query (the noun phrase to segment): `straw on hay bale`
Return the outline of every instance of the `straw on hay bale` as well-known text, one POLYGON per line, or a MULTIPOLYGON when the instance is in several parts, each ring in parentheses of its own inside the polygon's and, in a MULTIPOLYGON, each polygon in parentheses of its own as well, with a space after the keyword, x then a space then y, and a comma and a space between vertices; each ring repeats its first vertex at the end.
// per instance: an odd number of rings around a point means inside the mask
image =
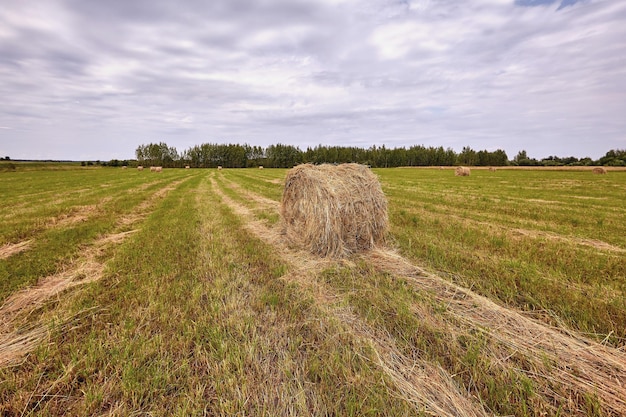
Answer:
POLYGON ((137 170, 140 171, 141 171, 145 168, 142 166, 137 166, 137 170))
POLYGON ((470 176, 470 170, 468 167, 458 166, 455 170, 455 175, 458 176, 470 176))
POLYGON ((260 169, 264 169, 264 167, 262 166, 257 167, 260 169))
POLYGON ((222 170, 223 169, 222 166, 218 166, 217 168, 218 170, 222 170))
POLYGON ((593 169, 593 173, 596 174, 606 174, 607 172, 607 170, 603 167, 594 167, 593 169))
POLYGON ((185 169, 190 169, 190 167, 191 166, 187 165, 186 164, 185 169))
POLYGON ((377 177, 366 167, 358 164, 322 165, 303 164, 291 169, 287 174, 280 209, 284 233, 288 241, 297 246, 304 247, 314 254, 326 257, 340 257, 356 252, 369 249, 384 242, 388 226, 387 201, 377 177))

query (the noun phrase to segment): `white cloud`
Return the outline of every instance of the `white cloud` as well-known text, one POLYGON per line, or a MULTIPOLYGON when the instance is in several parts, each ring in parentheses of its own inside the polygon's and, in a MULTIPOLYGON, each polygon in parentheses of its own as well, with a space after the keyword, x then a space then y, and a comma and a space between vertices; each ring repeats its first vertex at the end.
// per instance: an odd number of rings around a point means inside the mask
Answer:
POLYGON ((75 155, 92 155, 92 159, 129 158, 138 144, 161 140, 179 148, 208 141, 237 140, 266 145, 278 141, 307 146, 319 143, 408 146, 418 144, 459 148, 468 145, 476 149, 504 148, 511 157, 523 147, 538 157, 554 154, 598 157, 623 142, 626 83, 626 3, 616 0, 587 0, 560 9, 559 2, 524 8, 510 0, 450 1, 281 1, 265 2, 246 0, 171 3, 167 2, 88 2, 57 0, 43 4, 9 2, 0 17, 0 125, 14 128, 0 130, 0 142, 14 157, 27 157, 35 147, 50 158, 71 158, 75 155))

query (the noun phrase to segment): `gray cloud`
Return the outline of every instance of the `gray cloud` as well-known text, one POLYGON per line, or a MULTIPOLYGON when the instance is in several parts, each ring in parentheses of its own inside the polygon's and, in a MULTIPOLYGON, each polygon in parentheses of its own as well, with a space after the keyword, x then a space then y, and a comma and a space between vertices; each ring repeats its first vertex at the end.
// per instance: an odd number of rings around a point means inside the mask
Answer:
POLYGON ((304 147, 322 144, 408 146, 416 144, 473 149, 505 149, 511 158, 523 148, 532 156, 567 155, 599 157, 609 149, 626 147, 623 137, 626 125, 626 4, 617 0, 557 1, 485 0, 463 3, 450 0, 376 1, 337 0, 311 1, 257 1, 247 0, 204 2, 124 1, 91 2, 60 0, 47 2, 9 2, 0 17, 0 153, 17 158, 111 159, 132 157, 138 144, 161 140, 180 149, 209 141, 234 141, 265 145, 279 141, 304 147))

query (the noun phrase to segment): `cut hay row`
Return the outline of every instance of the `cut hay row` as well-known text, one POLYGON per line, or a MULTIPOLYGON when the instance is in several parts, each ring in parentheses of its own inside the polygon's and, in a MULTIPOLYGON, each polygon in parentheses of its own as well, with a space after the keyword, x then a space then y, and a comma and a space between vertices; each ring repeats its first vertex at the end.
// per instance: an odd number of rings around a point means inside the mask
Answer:
MULTIPOLYGON (((30 352, 41 340, 40 336, 45 336, 46 333, 36 332, 28 336, 28 343, 22 343, 20 337, 25 331, 22 322, 31 315, 33 311, 72 288, 102 279, 104 269, 104 265, 97 260, 104 250, 111 246, 120 244, 136 230, 107 234, 94 242, 88 250, 83 251, 81 258, 75 261, 63 272, 47 277, 42 278, 37 285, 19 291, 7 298, 0 308, 0 366, 6 366, 30 352)), ((182 179, 171 184, 167 187, 160 189, 135 208, 133 213, 120 217, 117 222, 117 229, 124 229, 146 217, 153 206, 170 191, 188 179, 182 179)), ((40 319, 34 323, 25 324, 34 328, 45 328, 45 324, 40 319)))
POLYGON ((388 227, 387 201, 377 177, 367 167, 357 164, 344 164, 336 166, 328 164, 318 165, 302 164, 287 172, 280 212, 287 240, 298 247, 306 247, 310 252, 321 256, 340 257, 371 248, 384 243, 388 227))
POLYGON ((212 177, 210 181, 215 192, 236 214, 245 219, 244 227, 257 238, 269 245, 276 247, 283 261, 292 267, 293 271, 282 276, 281 279, 298 285, 311 291, 318 302, 317 306, 344 324, 355 339, 363 341, 371 346, 376 356, 376 365, 387 374, 394 384, 399 396, 415 407, 416 411, 421 412, 424 407, 428 415, 437 416, 489 416, 480 404, 476 404, 463 392, 449 374, 442 369, 434 367, 426 361, 416 358, 409 358, 397 348, 391 336, 376 330, 367 325, 352 312, 344 307, 336 305, 336 297, 317 280, 316 276, 324 269, 333 264, 332 260, 311 255, 306 252, 291 249, 284 242, 280 231, 266 226, 264 222, 255 220, 251 210, 233 200, 222 191, 212 177))
MULTIPOLYGON (((502 307, 486 298, 451 283, 435 275, 426 273, 395 253, 383 250, 376 250, 363 255, 364 260, 393 275, 412 283, 417 290, 424 290, 434 295, 439 303, 446 306, 448 313, 453 319, 450 325, 452 332, 459 332, 459 327, 484 332, 499 345, 488 349, 487 354, 491 355, 494 364, 526 374, 530 379, 537 381, 543 397, 548 401, 553 397, 559 404, 568 404, 575 409, 577 403, 569 398, 594 395, 600 399, 603 410, 610 415, 626 415, 626 386, 619 381, 626 381, 626 352, 593 342, 574 332, 549 326, 540 321, 529 318, 516 311, 502 307), (556 382, 561 384, 570 397, 563 397, 551 387, 556 382), (520 369, 519 354, 530 365, 530 369, 520 369), (550 361, 551 365, 547 366, 545 360, 550 361)), ((271 240, 263 239, 272 232, 260 223, 252 231, 259 238, 280 248, 280 252, 288 254, 289 250, 281 246, 280 235, 271 240)), ((300 281, 300 286, 315 281, 314 278, 300 281)), ((243 207, 239 215, 251 216, 243 207)), ((231 200, 225 199, 229 205, 237 205, 231 200)), ((247 198, 255 194, 247 192, 247 198)), ((392 366, 387 371, 393 374, 392 366)))
POLYGON ((453 213, 446 213, 447 217, 465 225, 474 225, 482 228, 504 232, 512 238, 518 238, 522 236, 530 238, 546 239, 576 245, 591 247, 600 251, 620 253, 626 253, 626 249, 608 243, 597 239, 589 239, 572 236, 566 236, 552 232, 541 230, 531 230, 527 229, 510 227, 505 225, 501 225, 490 222, 481 221, 459 216, 453 213))
MULTIPOLYGON (((551 359, 554 369, 550 375, 529 373, 529 377, 533 379, 552 378, 563 383, 577 391, 591 393, 597 395, 606 409, 619 415, 626 415, 626 384, 619 383, 626 380, 626 352, 591 341, 574 332, 551 327, 527 317, 516 311, 501 306, 488 299, 447 281, 435 275, 427 273, 396 254, 386 251, 377 250, 368 254, 368 260, 381 269, 410 282, 418 289, 426 290, 435 295, 438 299, 456 319, 470 327, 484 332, 513 351, 525 355, 530 363, 534 363, 540 368, 544 368, 542 360, 551 359)), ((503 356, 500 352, 494 352, 494 361, 507 362, 512 355, 503 356)))
POLYGON ((471 172, 470 168, 461 166, 455 168, 455 175, 458 176, 470 176, 471 172))
POLYGON ((71 328, 77 325, 86 317, 92 314, 97 309, 87 309, 71 316, 57 317, 53 324, 31 323, 25 324, 8 333, 0 332, 0 367, 10 366, 19 362, 24 356, 26 352, 31 352, 46 338, 50 335, 52 331, 63 331, 71 328))
POLYGON ((8 243, 0 247, 0 260, 3 259, 9 258, 9 257, 26 250, 31 246, 32 240, 27 240, 12 244, 8 243))
POLYGON ((228 188, 245 197, 245 199, 253 201, 264 208, 269 209, 278 210, 280 206, 280 203, 276 201, 266 197, 257 194, 244 188, 237 183, 231 180, 223 179, 228 187, 228 188))

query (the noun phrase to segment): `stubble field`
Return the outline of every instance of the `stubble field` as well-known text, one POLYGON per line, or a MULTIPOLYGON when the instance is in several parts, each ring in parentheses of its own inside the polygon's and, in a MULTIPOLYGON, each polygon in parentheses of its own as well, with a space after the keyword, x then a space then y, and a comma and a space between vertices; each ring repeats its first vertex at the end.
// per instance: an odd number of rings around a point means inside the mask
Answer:
POLYGON ((167 169, 160 173, 119 168, 77 168, 64 170, 19 170, 0 174, 0 415, 163 415, 392 415, 482 416, 487 415, 626 415, 626 171, 593 176, 590 171, 532 170, 473 170, 471 177, 455 177, 451 169, 375 169, 388 199, 391 230, 387 247, 341 260, 319 258, 284 243, 278 211, 285 170, 233 170, 167 169))

